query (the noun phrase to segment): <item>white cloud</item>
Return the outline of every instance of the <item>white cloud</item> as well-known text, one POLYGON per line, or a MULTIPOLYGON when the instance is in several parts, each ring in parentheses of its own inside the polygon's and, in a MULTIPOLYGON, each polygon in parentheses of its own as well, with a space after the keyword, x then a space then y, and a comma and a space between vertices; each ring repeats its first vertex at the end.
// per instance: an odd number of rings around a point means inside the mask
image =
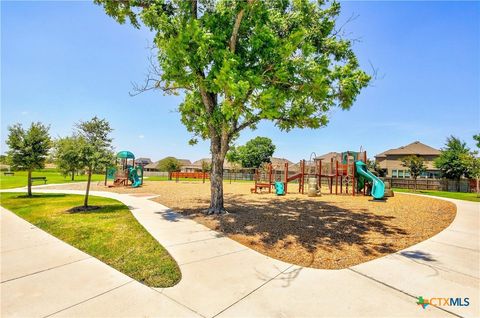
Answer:
POLYGON ((144 139, 145 136, 142 134, 141 134, 137 137, 140 139, 144 139))
POLYGON ((27 111, 22 111, 21 114, 23 116, 27 115, 30 113, 27 111))

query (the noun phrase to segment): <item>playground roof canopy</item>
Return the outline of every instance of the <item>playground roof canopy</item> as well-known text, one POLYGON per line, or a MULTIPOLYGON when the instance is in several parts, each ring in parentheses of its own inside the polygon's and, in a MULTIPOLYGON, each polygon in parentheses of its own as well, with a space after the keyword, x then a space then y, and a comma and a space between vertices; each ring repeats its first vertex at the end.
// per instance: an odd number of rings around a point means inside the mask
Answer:
POLYGON ((116 156, 117 158, 126 159, 135 159, 135 157, 133 153, 129 151, 121 151, 119 152, 118 152, 116 156))

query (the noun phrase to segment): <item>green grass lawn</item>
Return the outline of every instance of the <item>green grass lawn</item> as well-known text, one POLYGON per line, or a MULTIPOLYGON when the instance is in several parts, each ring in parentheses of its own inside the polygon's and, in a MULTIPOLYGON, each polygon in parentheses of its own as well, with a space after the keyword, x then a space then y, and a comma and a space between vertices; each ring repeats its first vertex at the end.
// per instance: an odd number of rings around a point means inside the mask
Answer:
MULTIPOLYGON (((70 177, 64 177, 61 173, 56 170, 52 169, 44 169, 46 170, 35 171, 32 173, 32 177, 47 177, 47 184, 76 182, 83 181, 87 181, 87 176, 83 175, 75 176, 75 180, 72 182, 70 177)), ((0 174, 0 189, 8 189, 13 188, 22 187, 27 185, 27 171, 15 171, 15 176, 5 176, 3 170, 0 174)), ((104 180, 104 175, 94 174, 92 177, 92 181, 99 181, 104 180)), ((33 181, 33 185, 42 185, 45 183, 40 180, 36 181, 33 181)))
POLYGON ((415 192, 411 189, 405 189, 395 188, 392 190, 399 192, 405 192, 421 194, 442 197, 468 201, 479 202, 480 202, 480 198, 479 197, 478 198, 476 193, 451 192, 444 191, 426 190, 418 190, 415 192))
POLYGON ((1 205, 33 224, 60 239, 97 258, 127 275, 151 287, 167 287, 172 286, 180 280, 181 274, 176 262, 169 254, 137 221, 125 205, 116 200, 94 196, 90 196, 90 205, 101 206, 101 209, 92 211, 71 213, 67 212, 70 208, 82 205, 84 196, 76 195, 54 194, 36 194, 31 199, 20 193, 0 193, 1 205))

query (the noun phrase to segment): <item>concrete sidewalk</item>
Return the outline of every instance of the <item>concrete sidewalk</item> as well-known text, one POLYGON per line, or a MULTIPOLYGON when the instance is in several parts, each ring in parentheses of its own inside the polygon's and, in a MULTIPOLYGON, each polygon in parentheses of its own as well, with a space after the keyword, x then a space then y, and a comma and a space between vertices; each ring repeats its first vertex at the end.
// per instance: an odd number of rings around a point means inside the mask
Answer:
MULTIPOLYGON (((176 259, 182 272, 182 280, 174 287, 162 289, 149 288, 120 273, 99 261, 40 230, 2 208, 2 243, 1 298, 2 316, 29 316, 44 317, 49 315, 66 317, 145 316, 203 316, 244 317, 249 316, 316 317, 320 316, 381 317, 451 317, 456 316, 479 317, 479 215, 480 204, 454 200, 458 208, 456 219, 446 230, 426 241, 394 254, 343 270, 323 270, 299 267, 276 260, 256 252, 166 208, 144 197, 106 192, 92 192, 92 194, 116 199, 127 205, 138 220, 176 259), (428 307, 423 309, 415 303, 418 297, 470 297, 470 307, 428 307)), ((80 194, 84 192, 68 190, 49 190, 44 188, 35 191, 80 194)))

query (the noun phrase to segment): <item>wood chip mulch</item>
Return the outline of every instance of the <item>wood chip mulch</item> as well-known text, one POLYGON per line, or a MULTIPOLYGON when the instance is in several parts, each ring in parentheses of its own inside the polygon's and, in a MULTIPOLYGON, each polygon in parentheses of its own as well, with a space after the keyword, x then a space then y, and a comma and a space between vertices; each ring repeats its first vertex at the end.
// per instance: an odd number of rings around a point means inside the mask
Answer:
MULTIPOLYGON (((311 198, 297 193, 291 193, 280 198, 272 194, 250 194, 251 183, 225 183, 224 187, 226 207, 230 214, 222 216, 205 216, 202 212, 208 208, 210 196, 210 184, 198 182, 146 181, 142 188, 110 188, 109 191, 134 193, 154 193, 159 195, 154 200, 179 212, 210 228, 223 233, 232 239, 261 253, 283 261, 303 266, 326 269, 341 269, 365 262, 406 248, 433 236, 448 226, 455 219, 456 209, 454 204, 441 200, 395 193, 395 197, 390 198, 385 202, 374 202, 371 197, 325 194, 320 197, 311 198)), ((101 186, 94 186, 94 190, 108 190, 101 186)))

